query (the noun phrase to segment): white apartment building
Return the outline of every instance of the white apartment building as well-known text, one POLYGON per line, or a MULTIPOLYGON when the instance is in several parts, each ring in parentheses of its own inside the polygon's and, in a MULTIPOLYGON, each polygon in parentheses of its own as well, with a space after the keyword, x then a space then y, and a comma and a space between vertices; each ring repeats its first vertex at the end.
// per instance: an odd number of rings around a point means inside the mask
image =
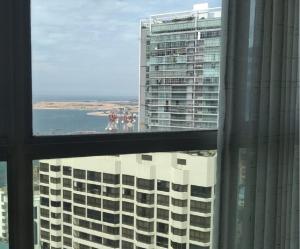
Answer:
POLYGON ((42 248, 90 249, 101 248, 145 249, 164 248, 187 249, 207 249, 211 248, 213 217, 212 212, 213 208, 216 160, 216 154, 212 152, 207 152, 203 154, 173 152, 175 153, 161 153, 137 154, 114 156, 103 156, 54 160, 44 160, 40 162, 40 210, 41 242, 42 248))

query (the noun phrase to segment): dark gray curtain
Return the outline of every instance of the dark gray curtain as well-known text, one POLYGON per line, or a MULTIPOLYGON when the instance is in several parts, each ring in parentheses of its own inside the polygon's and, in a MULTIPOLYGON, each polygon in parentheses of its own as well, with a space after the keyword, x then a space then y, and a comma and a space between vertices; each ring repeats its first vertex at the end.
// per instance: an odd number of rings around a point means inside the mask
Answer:
POLYGON ((220 227, 215 233, 214 248, 233 249, 299 249, 299 68, 299 0, 223 0, 223 33, 224 41, 222 49, 220 118, 219 123, 218 151, 219 155, 218 169, 219 185, 216 192, 220 195, 220 201, 215 207, 220 211, 215 220, 215 225, 220 227))

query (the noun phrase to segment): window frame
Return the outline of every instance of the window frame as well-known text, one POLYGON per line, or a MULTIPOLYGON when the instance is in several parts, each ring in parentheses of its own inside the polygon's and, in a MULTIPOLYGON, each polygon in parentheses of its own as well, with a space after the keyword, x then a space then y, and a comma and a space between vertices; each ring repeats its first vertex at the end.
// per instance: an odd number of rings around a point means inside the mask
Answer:
POLYGON ((2 0, 0 4, 0 29, 2 36, 0 40, 0 85, 1 99, 0 114, 3 121, 0 125, 1 130, 0 139, 0 160, 7 161, 8 191, 9 249, 34 248, 33 190, 32 161, 42 159, 95 156, 119 154, 198 150, 215 150, 217 146, 217 130, 196 130, 188 131, 127 133, 113 134, 50 136, 34 136, 32 128, 32 91, 31 60, 31 37, 30 0, 2 0))

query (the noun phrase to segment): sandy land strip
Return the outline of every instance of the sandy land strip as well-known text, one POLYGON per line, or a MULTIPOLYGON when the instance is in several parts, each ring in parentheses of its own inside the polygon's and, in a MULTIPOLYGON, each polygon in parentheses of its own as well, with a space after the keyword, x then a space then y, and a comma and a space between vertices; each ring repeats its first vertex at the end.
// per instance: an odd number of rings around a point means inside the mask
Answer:
POLYGON ((38 102, 34 104, 33 105, 33 109, 40 110, 81 110, 90 111, 86 114, 88 115, 99 116, 106 116, 111 111, 116 111, 122 108, 124 108, 128 111, 132 113, 137 113, 138 111, 138 103, 135 101, 116 101, 82 102, 51 102, 46 101, 44 102, 38 102))

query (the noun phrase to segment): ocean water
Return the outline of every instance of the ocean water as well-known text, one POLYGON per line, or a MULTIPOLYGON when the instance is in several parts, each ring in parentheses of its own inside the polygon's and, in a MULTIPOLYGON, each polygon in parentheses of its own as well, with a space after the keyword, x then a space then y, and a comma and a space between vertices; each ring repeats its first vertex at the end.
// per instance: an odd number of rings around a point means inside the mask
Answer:
MULTIPOLYGON (((61 135, 66 134, 89 133, 108 133, 105 129, 108 124, 108 117, 104 116, 93 116, 87 115, 88 111, 80 110, 50 110, 45 109, 41 110, 33 110, 33 130, 34 134, 39 135, 61 135)), ((137 131, 137 120, 133 131, 137 131)))
POLYGON ((0 242, 0 249, 9 249, 8 243, 2 242, 0 242))

